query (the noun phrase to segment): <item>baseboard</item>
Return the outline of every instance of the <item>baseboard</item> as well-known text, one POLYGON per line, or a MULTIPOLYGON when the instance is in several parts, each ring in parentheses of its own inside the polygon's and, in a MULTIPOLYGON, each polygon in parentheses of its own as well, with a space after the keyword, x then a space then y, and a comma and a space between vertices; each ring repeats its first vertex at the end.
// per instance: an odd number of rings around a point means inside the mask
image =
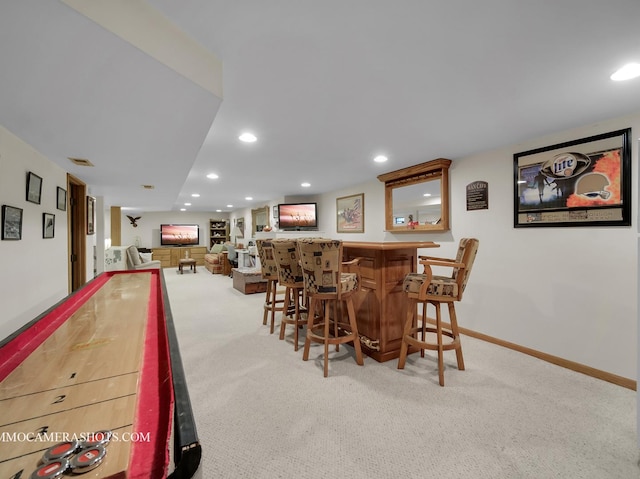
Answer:
MULTIPOLYGON (((602 380, 636 391, 637 389, 637 381, 610 373, 549 354, 529 348, 468 329, 460 327, 460 333, 472 337, 516 351, 583 374, 602 380)), ((429 318, 427 322, 435 324, 435 321, 429 318)))
POLYGON ((460 328, 460 333, 526 354, 551 363, 589 376, 615 384, 635 391, 637 390, 637 381, 600 370, 575 362, 506 341, 502 340, 464 328, 460 328))

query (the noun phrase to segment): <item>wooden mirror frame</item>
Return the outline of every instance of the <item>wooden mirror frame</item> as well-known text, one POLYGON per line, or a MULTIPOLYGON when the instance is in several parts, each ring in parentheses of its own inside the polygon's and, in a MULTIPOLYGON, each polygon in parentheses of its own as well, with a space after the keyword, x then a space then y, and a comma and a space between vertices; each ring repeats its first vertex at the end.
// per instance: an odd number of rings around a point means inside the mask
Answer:
POLYGON ((252 216, 252 229, 255 234, 256 230, 257 223, 256 219, 259 214, 264 213, 266 220, 266 225, 262 225, 267 227, 271 226, 270 219, 270 210, 269 206, 265 206, 251 210, 252 216))
POLYGON ((427 162, 380 175, 376 178, 385 183, 385 230, 394 233, 440 232, 449 230, 449 168, 451 160, 441 158, 427 162), (398 225, 394 224, 393 205, 393 193, 394 189, 440 179, 441 207, 441 215, 438 224, 428 224, 398 225))

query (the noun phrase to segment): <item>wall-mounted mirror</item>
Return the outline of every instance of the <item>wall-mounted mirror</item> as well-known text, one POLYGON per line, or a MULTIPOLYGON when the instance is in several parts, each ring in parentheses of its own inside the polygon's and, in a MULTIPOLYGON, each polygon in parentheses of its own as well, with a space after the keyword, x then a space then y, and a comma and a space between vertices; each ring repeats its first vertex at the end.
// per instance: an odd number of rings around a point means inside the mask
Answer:
POLYGON ((449 185, 448 170, 452 160, 438 159, 377 176, 379 180, 385 183, 385 229, 390 232, 405 233, 449 230, 449 185))
POLYGON ((257 209, 252 209, 252 218, 253 232, 262 232, 264 228, 270 226, 270 213, 268 205, 257 209))

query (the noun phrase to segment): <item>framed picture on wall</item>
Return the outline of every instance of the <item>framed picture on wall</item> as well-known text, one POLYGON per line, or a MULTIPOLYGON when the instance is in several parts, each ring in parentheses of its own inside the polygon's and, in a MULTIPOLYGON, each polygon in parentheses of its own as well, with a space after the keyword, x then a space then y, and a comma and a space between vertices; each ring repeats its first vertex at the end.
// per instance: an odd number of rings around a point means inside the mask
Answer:
POLYGON ((14 207, 7 205, 2 205, 2 240, 21 240, 22 226, 23 210, 20 208, 14 207))
POLYGON ((337 233, 364 233, 364 193, 337 198, 336 202, 337 220, 337 233))
POLYGON ((86 213, 87 231, 87 235, 91 235, 95 234, 95 198, 91 197, 92 196, 87 196, 86 207, 87 215, 86 213))
POLYGON ((244 217, 240 217, 242 218, 238 218, 237 221, 236 225, 239 231, 239 233, 237 237, 241 238, 245 238, 244 237, 245 228, 244 217))
POLYGON ((60 187, 57 187, 57 209, 64 211, 66 211, 67 207, 66 205, 67 201, 67 194, 66 190, 60 187))
POLYGON ((43 238, 54 238, 55 228, 55 215, 48 213, 43 213, 43 238))
POLYGON ((514 227, 620 226, 631 226, 631 179, 630 174, 631 154, 630 141, 631 129, 629 128, 515 154, 514 159, 514 227))
POLYGON ((29 171, 27 175, 26 196, 26 200, 33 203, 40 204, 41 202, 42 178, 39 176, 29 171))

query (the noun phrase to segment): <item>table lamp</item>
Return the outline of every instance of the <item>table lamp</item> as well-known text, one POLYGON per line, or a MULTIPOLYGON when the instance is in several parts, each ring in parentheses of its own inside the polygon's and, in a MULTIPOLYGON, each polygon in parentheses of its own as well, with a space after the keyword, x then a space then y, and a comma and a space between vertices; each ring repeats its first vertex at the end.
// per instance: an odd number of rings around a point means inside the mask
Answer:
POLYGON ((242 236, 242 232, 238 226, 235 226, 233 229, 232 233, 234 238, 234 244, 237 248, 238 243, 237 242, 237 238, 240 236, 242 236))

